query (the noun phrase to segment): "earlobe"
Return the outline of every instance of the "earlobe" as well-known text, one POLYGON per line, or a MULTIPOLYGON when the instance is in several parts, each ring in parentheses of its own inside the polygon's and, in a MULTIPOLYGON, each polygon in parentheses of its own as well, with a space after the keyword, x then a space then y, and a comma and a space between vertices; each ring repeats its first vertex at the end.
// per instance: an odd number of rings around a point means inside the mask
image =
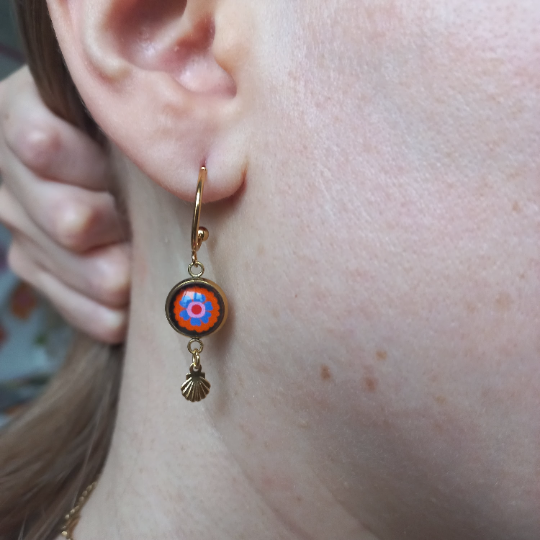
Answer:
POLYGON ((193 179, 202 163, 207 163, 209 173, 205 199, 209 201, 230 196, 242 185, 246 159, 238 139, 241 110, 235 78, 223 66, 235 64, 221 49, 219 59, 215 53, 214 42, 220 31, 227 32, 227 42, 231 41, 230 28, 216 28, 215 8, 219 1, 179 0, 48 0, 49 9, 68 68, 88 108, 105 133, 152 179, 179 197, 190 201, 193 196, 193 179))

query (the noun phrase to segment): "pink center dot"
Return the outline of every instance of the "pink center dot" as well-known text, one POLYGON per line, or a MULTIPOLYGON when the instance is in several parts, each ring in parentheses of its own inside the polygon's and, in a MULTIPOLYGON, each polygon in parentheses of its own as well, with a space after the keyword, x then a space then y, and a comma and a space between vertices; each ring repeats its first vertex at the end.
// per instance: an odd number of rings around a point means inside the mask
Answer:
POLYGON ((191 310, 194 315, 200 315, 202 312, 202 308, 201 306, 196 304, 192 306, 191 310))

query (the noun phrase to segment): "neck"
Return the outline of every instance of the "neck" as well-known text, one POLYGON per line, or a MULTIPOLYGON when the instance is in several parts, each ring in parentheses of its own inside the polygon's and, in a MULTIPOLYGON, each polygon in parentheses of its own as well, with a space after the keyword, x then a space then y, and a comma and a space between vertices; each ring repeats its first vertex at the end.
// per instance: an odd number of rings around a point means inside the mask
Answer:
MULTIPOLYGON (((192 359, 186 348, 188 339, 175 333, 164 318, 164 302, 168 292, 178 281, 186 278, 190 254, 189 235, 192 208, 166 193, 153 190, 144 194, 144 205, 130 199, 129 207, 153 209, 139 219, 132 215, 134 231, 133 294, 122 390, 116 430, 108 461, 97 488, 85 508, 75 536, 80 540, 105 538, 109 540, 166 538, 172 540, 194 537, 223 540, 228 538, 287 539, 370 539, 374 538, 336 497, 336 486, 328 481, 322 455, 314 452, 310 440, 309 419, 291 413, 277 397, 270 371, 257 373, 254 367, 266 352, 250 342, 234 314, 220 333, 204 339, 205 347, 201 360, 203 368, 212 384, 211 392, 203 402, 193 404, 183 399, 180 389, 192 359), (161 242, 149 241, 153 216, 159 216, 160 227, 168 232, 161 242)), ((223 232, 225 247, 219 248, 210 239, 208 249, 201 249, 200 259, 206 266, 205 276, 219 283, 235 305, 234 287, 240 286, 232 269, 230 274, 218 268, 217 261, 230 268, 239 266, 227 259, 226 226, 211 227, 215 213, 228 211, 203 208, 203 222, 211 230, 223 232)), ((138 173, 130 170, 131 183, 138 173)), ((339 478, 340 493, 346 482, 339 478)))

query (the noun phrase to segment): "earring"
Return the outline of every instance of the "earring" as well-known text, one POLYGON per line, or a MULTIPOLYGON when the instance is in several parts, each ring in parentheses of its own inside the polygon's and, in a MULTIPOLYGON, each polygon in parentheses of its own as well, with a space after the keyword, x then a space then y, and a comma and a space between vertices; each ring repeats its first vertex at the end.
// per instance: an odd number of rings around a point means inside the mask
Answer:
POLYGON ((191 338, 187 347, 192 357, 192 361, 189 372, 181 388, 183 396, 191 402, 199 402, 208 395, 211 385, 206 379, 201 367, 200 356, 203 350, 202 338, 218 331, 226 321, 228 312, 228 303, 225 295, 219 286, 212 281, 202 278, 205 270, 203 265, 197 258, 197 253, 203 242, 208 239, 209 233, 207 229, 199 226, 204 185, 207 175, 206 167, 201 167, 198 180, 192 226, 191 241, 192 253, 191 262, 188 267, 188 272, 191 277, 180 282, 169 293, 166 300, 165 308, 167 319, 175 331, 187 337, 191 338))

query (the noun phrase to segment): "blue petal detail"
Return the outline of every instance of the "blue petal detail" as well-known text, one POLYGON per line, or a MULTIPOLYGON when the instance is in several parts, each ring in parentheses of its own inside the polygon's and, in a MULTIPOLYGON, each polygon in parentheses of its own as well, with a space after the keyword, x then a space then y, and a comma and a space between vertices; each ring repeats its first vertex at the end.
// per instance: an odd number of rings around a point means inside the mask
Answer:
POLYGON ((203 303, 207 300, 203 294, 199 293, 195 292, 197 293, 194 293, 194 301, 200 302, 203 303))
POLYGON ((187 321, 190 318, 188 313, 186 309, 185 309, 181 311, 180 315, 183 319, 187 321))
POLYGON ((201 320, 203 324, 207 324, 211 315, 212 314, 208 312, 204 314, 200 319, 201 320))
POLYGON ((184 294, 179 302, 182 307, 187 308, 189 305, 193 300, 186 295, 184 294))
POLYGON ((206 312, 208 312, 213 311, 213 307, 212 303, 208 301, 204 304, 206 312))
POLYGON ((191 321, 190 321, 193 326, 201 326, 201 319, 199 318, 191 318, 191 321))

